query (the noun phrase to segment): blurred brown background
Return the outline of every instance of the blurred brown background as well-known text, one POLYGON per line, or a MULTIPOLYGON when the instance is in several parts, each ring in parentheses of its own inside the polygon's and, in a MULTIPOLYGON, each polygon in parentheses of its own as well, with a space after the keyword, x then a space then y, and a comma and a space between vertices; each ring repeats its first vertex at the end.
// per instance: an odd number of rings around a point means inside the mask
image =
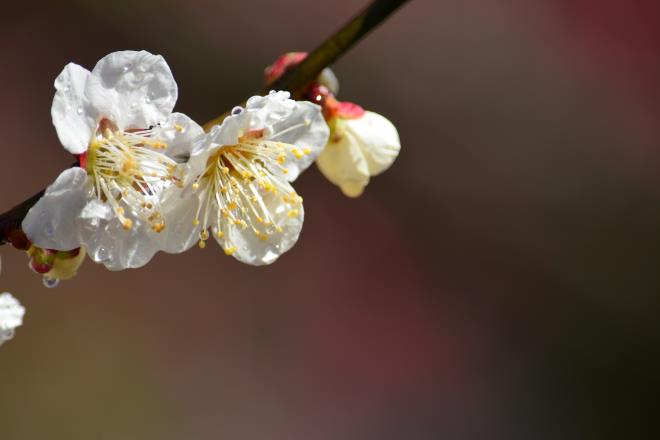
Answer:
MULTIPOLYGON (((147 268, 112 274, 88 261, 77 278, 48 291, 28 268, 26 256, 6 246, 0 250, 3 260, 0 290, 13 292, 29 310, 15 339, 0 348, 0 440, 365 439, 551 439, 650 438, 644 419, 652 414, 653 382, 658 373, 660 260, 660 9, 657 1, 537 0, 415 0, 333 66, 342 83, 341 97, 388 116, 398 126, 404 149, 391 171, 373 180, 362 199, 347 200, 313 168, 295 183, 305 200, 306 222, 299 244, 270 268, 242 266, 213 246, 176 256, 159 254, 147 268)), ((51 182, 72 160, 59 145, 49 117, 55 77, 69 60, 91 68, 99 58, 116 49, 144 49, 166 56, 180 87, 178 109, 203 123, 260 89, 262 68, 284 51, 312 49, 367 2, 359 1, 248 0, 239 2, 189 0, 100 2, 77 0, 4 6, 0 24, 0 76, 3 166, 0 209, 7 209, 51 182)))

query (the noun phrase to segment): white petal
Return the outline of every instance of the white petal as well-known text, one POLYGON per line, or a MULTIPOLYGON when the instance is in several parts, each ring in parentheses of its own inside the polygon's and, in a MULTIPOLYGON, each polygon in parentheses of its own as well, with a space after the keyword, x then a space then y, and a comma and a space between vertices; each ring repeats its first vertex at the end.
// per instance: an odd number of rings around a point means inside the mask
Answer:
POLYGON ((74 220, 82 210, 91 196, 92 189, 86 171, 77 167, 73 167, 62 172, 51 186, 47 188, 44 195, 29 211, 22 223, 22 227, 28 238, 37 246, 42 248, 62 250, 70 250, 79 247, 81 240, 78 229, 74 220))
POLYGON ((293 145, 303 155, 299 158, 289 151, 283 166, 288 169, 287 177, 288 181, 294 181, 302 171, 311 165, 318 156, 328 140, 329 130, 321 112, 321 108, 313 103, 289 100, 289 92, 272 92, 265 96, 253 96, 247 102, 245 110, 241 113, 227 117, 213 137, 213 141, 221 145, 234 145, 240 136, 251 130, 266 129, 265 138, 269 140, 278 141, 293 145), (308 154, 302 153, 308 150, 308 154))
POLYGON ((336 185, 340 187, 344 194, 350 197, 356 197, 360 195, 369 181, 369 170, 367 161, 360 146, 359 142, 351 132, 344 129, 343 121, 337 121, 337 125, 330 142, 321 153, 317 160, 317 165, 319 169, 326 178, 336 185))
POLYGON ((370 175, 374 176, 381 173, 390 167, 398 155, 401 147, 399 137, 395 126, 386 118, 376 113, 367 111, 361 118, 357 119, 346 120, 345 123, 346 130, 352 133, 354 137, 359 143, 362 150, 368 166, 370 175))
POLYGON ((92 199, 85 205, 80 214, 79 218, 88 223, 94 225, 98 225, 101 220, 110 220, 114 214, 111 206, 107 203, 102 202, 98 199, 92 199))
POLYGON ((288 181, 294 181, 299 175, 303 171, 311 165, 319 155, 328 141, 329 129, 322 114, 319 106, 309 102, 295 102, 295 106, 285 119, 276 122, 270 127, 271 133, 269 139, 291 144, 301 152, 307 151, 308 153, 299 158, 295 157, 291 152, 287 152, 287 158, 284 165, 288 170, 287 177, 288 181))
POLYGON ((213 141, 217 132, 222 128, 216 125, 211 132, 198 138, 193 144, 193 151, 187 163, 188 169, 187 175, 188 179, 185 184, 187 186, 192 183, 192 181, 196 179, 198 175, 202 174, 206 168, 209 157, 221 147, 213 141))
POLYGON ((295 107, 295 101, 289 99, 291 93, 284 91, 271 91, 267 96, 254 96, 248 99, 246 106, 247 114, 243 113, 241 116, 249 114, 249 121, 252 128, 258 129, 271 126, 277 122, 283 120, 290 115, 295 107))
POLYGON ((199 240, 200 225, 194 225, 193 221, 195 217, 198 204, 198 194, 194 193, 189 186, 183 190, 173 187, 166 191, 161 205, 163 210, 163 218, 166 226, 164 230, 157 234, 155 238, 160 249, 168 253, 178 253, 186 251, 196 244, 199 240))
POLYGON ((180 113, 172 113, 165 122, 161 124, 154 129, 154 136, 169 145, 165 151, 166 155, 180 162, 188 160, 193 148, 194 142, 200 137, 204 135, 203 129, 194 121, 184 114, 180 113))
POLYGON ((219 145, 235 145, 242 134, 250 129, 250 118, 244 110, 242 113, 235 115, 227 116, 219 126, 215 126, 209 133, 209 143, 215 143, 219 145))
POLYGON ((264 96, 254 96, 248 99, 245 109, 237 109, 238 112, 226 117, 220 125, 213 128, 209 134, 209 142, 221 145, 235 145, 238 141, 239 137, 252 130, 268 129, 275 123, 285 119, 289 116, 295 107, 295 101, 288 99, 290 93, 286 92, 271 92, 271 94, 264 96))
POLYGON ((54 83, 56 90, 51 109, 52 121, 56 129, 59 140, 66 149, 73 154, 81 154, 86 151, 90 140, 96 127, 96 115, 94 109, 89 105, 84 92, 90 72, 77 64, 69 63, 56 79, 54 83))
POLYGON ((12 338, 16 328, 22 325, 25 312, 25 308, 21 305, 17 299, 13 297, 10 293, 6 292, 0 294, 0 346, 4 342, 12 338))
MULTIPOLYGON (((283 203, 280 194, 265 193, 262 197, 265 204, 272 216, 275 223, 282 227, 282 232, 276 232, 269 235, 267 240, 263 241, 257 237, 253 230, 249 227, 245 229, 238 225, 232 225, 228 229, 224 238, 217 238, 217 228, 213 227, 213 235, 218 243, 225 249, 229 247, 235 247, 235 252, 231 255, 243 263, 257 266, 271 264, 284 253, 288 251, 297 241, 302 229, 304 217, 303 205, 299 204, 296 208, 298 212, 296 216, 289 216, 289 206, 283 203)), ((291 192, 295 192, 288 183, 282 182, 291 192)))
POLYGON ((125 230, 118 218, 114 217, 110 221, 102 220, 92 223, 87 223, 79 217, 78 222, 81 226, 82 243, 87 249, 88 254, 95 262, 104 264, 106 268, 113 271, 140 267, 148 263, 159 249, 148 224, 133 219, 133 227, 129 230, 125 230))
POLYGON ((141 128, 149 128, 166 119, 172 111, 177 99, 177 87, 169 67, 162 56, 143 51, 122 51, 112 53, 101 59, 94 68, 87 84, 85 94, 100 116, 112 120, 120 129, 141 128))

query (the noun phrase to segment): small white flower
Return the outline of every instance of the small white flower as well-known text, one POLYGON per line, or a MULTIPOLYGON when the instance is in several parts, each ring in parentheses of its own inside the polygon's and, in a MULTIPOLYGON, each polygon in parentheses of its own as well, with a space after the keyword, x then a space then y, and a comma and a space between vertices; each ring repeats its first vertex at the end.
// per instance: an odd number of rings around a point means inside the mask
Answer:
POLYGON ((22 325, 25 309, 10 293, 7 292, 0 294, 0 346, 6 341, 12 339, 16 328, 22 325))
POLYGON ((92 259, 113 270, 143 266, 159 249, 158 233, 167 228, 162 217, 161 197, 165 189, 174 185, 181 185, 183 180, 178 162, 186 159, 190 153, 193 140, 204 133, 200 127, 185 115, 171 112, 177 99, 177 87, 168 65, 162 57, 143 51, 123 51, 110 54, 100 60, 91 72, 73 63, 68 64, 55 81, 56 92, 51 109, 53 123, 64 149, 79 157, 80 166, 65 170, 47 190, 44 196, 29 212, 22 225, 29 239, 43 249, 70 250, 84 245, 92 259))
POLYGON ((374 112, 366 111, 361 116, 348 118, 336 116, 328 121, 332 129, 330 141, 317 160, 318 167, 325 177, 340 188, 344 194, 350 197, 357 197, 362 194, 371 177, 379 174, 389 168, 398 155, 401 147, 397 131, 393 124, 386 118, 374 112))
POLYGON ((218 126, 197 144, 188 164, 190 168, 189 177, 179 203, 169 204, 175 209, 165 215, 178 220, 175 228, 188 231, 186 240, 180 240, 181 235, 167 242, 163 248, 169 252, 183 251, 198 242, 200 247, 205 247, 210 228, 213 236, 226 253, 243 262, 254 265, 270 264, 294 245, 301 231, 304 213, 301 199, 289 183, 314 161, 327 141, 329 130, 318 106, 308 102, 291 101, 287 92, 272 92, 266 97, 255 96, 249 99, 245 109, 237 108, 218 126))

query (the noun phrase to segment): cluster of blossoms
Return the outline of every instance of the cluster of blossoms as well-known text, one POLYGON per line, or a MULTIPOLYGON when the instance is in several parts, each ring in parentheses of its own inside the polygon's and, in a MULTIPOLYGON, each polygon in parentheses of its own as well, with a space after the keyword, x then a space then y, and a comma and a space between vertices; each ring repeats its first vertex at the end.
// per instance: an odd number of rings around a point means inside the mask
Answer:
MULTIPOLYGON (((323 174, 350 196, 358 196, 371 177, 390 166, 400 149, 397 132, 387 119, 349 103, 341 103, 334 98, 339 84, 328 69, 306 95, 307 101, 293 101, 287 91, 251 97, 244 107, 236 107, 224 121, 206 132, 185 114, 173 112, 178 90, 169 67, 162 57, 143 51, 120 51, 102 58, 91 72, 71 62, 55 80, 56 92, 51 110, 53 123, 62 146, 79 160, 77 165, 62 172, 25 217, 22 227, 29 242, 30 267, 51 284, 74 275, 86 255, 111 270, 141 267, 159 251, 178 254, 196 245, 203 249, 212 236, 225 253, 251 265, 270 264, 295 244, 302 229, 304 214, 302 200, 291 184, 315 160, 323 174)), ((270 82, 305 55, 287 55, 266 70, 270 82)))

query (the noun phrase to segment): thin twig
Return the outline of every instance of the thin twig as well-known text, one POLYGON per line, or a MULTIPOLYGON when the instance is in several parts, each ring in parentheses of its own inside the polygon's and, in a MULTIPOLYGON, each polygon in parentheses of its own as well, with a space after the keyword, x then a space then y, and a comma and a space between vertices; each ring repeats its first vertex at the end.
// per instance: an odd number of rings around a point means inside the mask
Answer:
MULTIPOLYGON (((389 15, 409 0, 374 0, 361 12, 312 52, 299 64, 288 69, 285 74, 268 86, 261 94, 265 94, 270 90, 286 90, 291 92, 294 98, 299 97, 300 93, 318 76, 323 69, 333 63, 369 32, 386 20, 389 15)), ((43 190, 14 207, 0 216, 0 245, 7 243, 15 232, 20 231, 22 221, 29 210, 44 194, 43 190)), ((228 113, 224 114, 208 122, 203 126, 206 130, 222 122, 228 113)))
MULTIPOLYGON (((332 64, 368 33, 386 20, 389 15, 409 0, 375 0, 362 11, 313 51, 300 63, 290 68, 278 79, 263 89, 260 94, 265 95, 271 90, 281 90, 290 91, 294 98, 300 98, 300 94, 321 72, 325 68, 332 64)), ((204 127, 207 131, 212 127, 221 123, 229 113, 228 112, 206 123, 204 127)))

